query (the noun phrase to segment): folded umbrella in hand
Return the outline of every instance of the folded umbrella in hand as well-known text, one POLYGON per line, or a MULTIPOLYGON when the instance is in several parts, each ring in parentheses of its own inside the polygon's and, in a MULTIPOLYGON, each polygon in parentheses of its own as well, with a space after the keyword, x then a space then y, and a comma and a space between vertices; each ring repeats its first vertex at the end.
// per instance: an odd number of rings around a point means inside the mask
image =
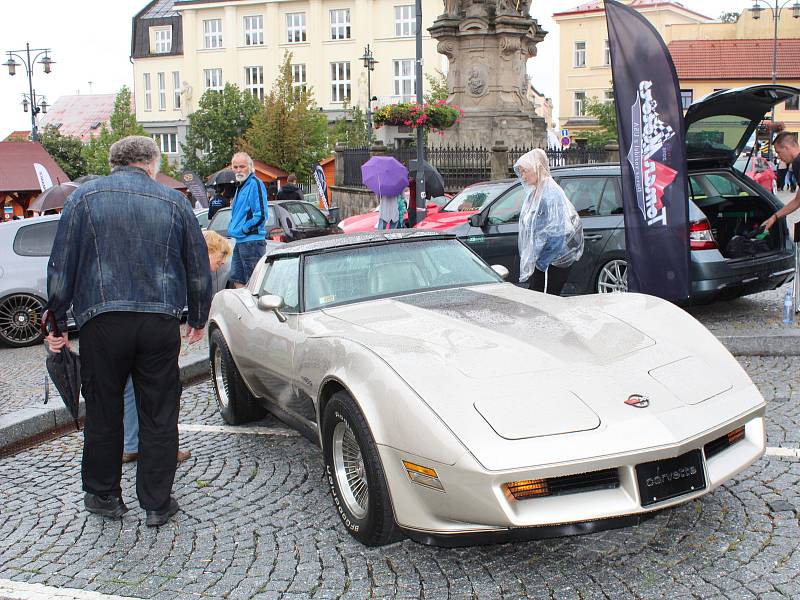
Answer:
MULTIPOLYGON (((79 429, 78 419, 81 384, 79 355, 64 346, 59 351, 53 352, 47 349, 46 367, 49 375, 71 415, 75 422, 76 429, 79 429)), ((45 311, 42 320, 42 330, 45 335, 52 333, 57 336, 61 335, 60 331, 54 317, 50 311, 45 311)), ((46 386, 44 403, 48 403, 49 389, 45 380, 46 386)))

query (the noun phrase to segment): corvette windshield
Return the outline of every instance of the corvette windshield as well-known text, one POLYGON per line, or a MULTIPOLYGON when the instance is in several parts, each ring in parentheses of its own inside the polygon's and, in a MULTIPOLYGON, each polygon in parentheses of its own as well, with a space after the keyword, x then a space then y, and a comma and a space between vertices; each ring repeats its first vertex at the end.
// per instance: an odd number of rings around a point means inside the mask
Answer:
POLYGON ((501 278, 460 242, 454 239, 403 242, 350 248, 314 255, 306 256, 304 267, 304 297, 306 310, 357 302, 369 299, 401 295, 435 289, 501 282, 501 278))

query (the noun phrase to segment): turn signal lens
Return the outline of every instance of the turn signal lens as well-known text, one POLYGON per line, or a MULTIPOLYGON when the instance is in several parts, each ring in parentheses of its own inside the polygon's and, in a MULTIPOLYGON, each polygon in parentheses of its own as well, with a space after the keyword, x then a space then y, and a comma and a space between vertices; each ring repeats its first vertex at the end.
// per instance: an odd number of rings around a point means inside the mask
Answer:
POLYGON ((518 500, 531 497, 535 497, 550 496, 550 491, 546 479, 538 479, 536 480, 524 480, 506 483, 506 487, 513 497, 518 500))
POLYGON ((434 469, 403 460, 403 464, 411 481, 417 484, 444 492, 444 487, 438 477, 437 473, 434 469))
POLYGON ((740 427, 732 431, 727 434, 728 443, 732 444, 739 441, 744 438, 745 432, 745 427, 740 427))
POLYGON ((272 228, 268 233, 268 237, 274 241, 283 241, 284 235, 284 230, 281 228, 272 228))
POLYGON ((692 250, 713 249, 719 248, 714 238, 708 221, 704 219, 700 220, 689 223, 689 229, 690 247, 692 250))

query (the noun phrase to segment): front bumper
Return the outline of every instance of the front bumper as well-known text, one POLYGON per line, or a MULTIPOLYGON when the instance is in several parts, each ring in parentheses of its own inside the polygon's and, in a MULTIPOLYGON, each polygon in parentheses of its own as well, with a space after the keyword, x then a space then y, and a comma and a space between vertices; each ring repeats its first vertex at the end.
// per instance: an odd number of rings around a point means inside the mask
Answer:
POLYGON ((614 457, 593 458, 569 463, 545 465, 510 471, 487 471, 468 453, 453 465, 440 464, 387 446, 378 446, 388 482, 397 523, 411 538, 424 543, 453 546, 575 535, 637 524, 662 509, 683 503, 708 493, 746 468, 763 455, 766 441, 762 407, 682 443, 667 447, 645 449, 614 457), (642 508, 635 468, 637 464, 679 456, 695 449, 702 450, 706 485, 703 489, 642 508), (615 488, 517 500, 507 491, 505 484, 512 481, 546 478, 590 472, 610 467, 618 469, 619 486, 615 488), (444 492, 413 483, 403 468, 403 459, 435 469, 444 488, 444 492), (740 426, 745 426, 744 438, 717 454, 707 458, 703 449, 707 443, 740 426))

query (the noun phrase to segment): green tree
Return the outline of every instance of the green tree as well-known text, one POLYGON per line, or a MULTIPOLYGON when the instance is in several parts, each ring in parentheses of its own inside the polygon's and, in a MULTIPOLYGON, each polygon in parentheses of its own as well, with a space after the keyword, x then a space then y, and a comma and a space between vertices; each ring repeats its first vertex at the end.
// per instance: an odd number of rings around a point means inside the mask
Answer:
POLYGON ((291 54, 287 52, 279 72, 279 77, 265 100, 263 109, 253 117, 251 126, 245 133, 241 141, 242 149, 249 153, 254 159, 258 159, 287 171, 294 172, 301 178, 310 174, 314 163, 322 158, 328 153, 327 142, 327 119, 315 106, 312 89, 294 86, 291 71, 291 54))
POLYGON ((735 12, 722 12, 719 18, 720 21, 726 23, 736 23, 741 13, 735 12))
POLYGON ((83 142, 78 138, 61 134, 57 128, 52 126, 46 126, 40 133, 39 140, 42 145, 71 180, 75 179, 87 173, 86 161, 82 154, 83 148, 83 142))
POLYGON ((113 143, 125 137, 132 135, 148 135, 142 126, 136 121, 136 117, 132 107, 130 90, 124 85, 116 95, 113 111, 109 120, 109 126, 103 125, 98 135, 94 137, 83 147, 82 154, 85 161, 87 172, 106 176, 111 170, 108 162, 109 149, 113 143))
POLYGON ((236 84, 226 83, 222 91, 207 90, 199 100, 198 109, 189 116, 186 143, 182 145, 186 169, 192 170, 205 177, 229 165, 232 156, 238 149, 238 140, 250 126, 253 116, 258 113, 262 106, 259 100, 248 91, 241 91, 236 84))
POLYGON ((588 148, 595 149, 601 149, 609 142, 613 140, 617 140, 617 122, 615 104, 613 100, 605 101, 600 101, 597 97, 592 97, 586 100, 585 109, 586 115, 593 117, 598 121, 599 128, 592 130, 576 131, 573 137, 586 137, 588 148))
POLYGON ((169 160, 166 154, 162 154, 159 169, 159 171, 170 177, 175 179, 180 180, 181 170, 179 164, 172 164, 169 160))
POLYGON ((425 79, 427 83, 429 90, 424 96, 424 101, 430 104, 438 100, 447 100, 449 94, 447 78, 439 69, 435 70, 435 75, 425 73, 425 79))
POLYGON ((352 147, 368 145, 368 138, 364 113, 359 106, 349 107, 345 106, 344 114, 333 123, 328 126, 328 151, 332 150, 334 146, 339 143, 352 147))

